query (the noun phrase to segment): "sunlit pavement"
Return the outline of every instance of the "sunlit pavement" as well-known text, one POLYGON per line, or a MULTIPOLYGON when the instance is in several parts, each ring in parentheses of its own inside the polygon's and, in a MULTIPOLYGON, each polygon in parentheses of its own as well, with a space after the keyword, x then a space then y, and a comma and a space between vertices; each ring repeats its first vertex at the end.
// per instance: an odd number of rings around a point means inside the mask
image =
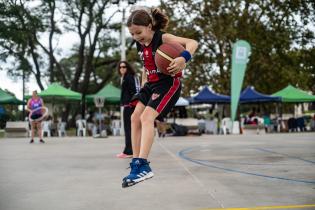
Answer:
POLYGON ((217 136, 213 135, 156 138, 149 158, 155 176, 151 179, 128 188, 121 188, 121 179, 129 173, 128 167, 130 159, 117 159, 115 155, 123 150, 123 137, 112 137, 101 139, 68 137, 64 138, 46 138, 46 144, 40 144, 36 139, 34 144, 29 144, 29 139, 0 139, 0 210, 88 210, 115 209, 119 210, 166 209, 174 210, 191 209, 216 209, 220 208, 247 209, 315 209, 315 133, 300 133, 296 134, 240 135, 217 136))

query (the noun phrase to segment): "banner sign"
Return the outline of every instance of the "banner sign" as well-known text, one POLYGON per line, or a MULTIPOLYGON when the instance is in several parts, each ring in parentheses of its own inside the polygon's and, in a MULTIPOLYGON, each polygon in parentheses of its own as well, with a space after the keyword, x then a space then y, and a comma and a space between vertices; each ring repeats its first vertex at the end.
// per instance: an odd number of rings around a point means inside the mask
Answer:
POLYGON ((248 42, 247 42, 243 40, 240 40, 235 43, 234 42, 232 53, 232 62, 231 83, 231 118, 232 122, 234 122, 236 115, 241 90, 245 73, 246 67, 247 64, 249 60, 248 58, 251 52, 251 48, 248 42))

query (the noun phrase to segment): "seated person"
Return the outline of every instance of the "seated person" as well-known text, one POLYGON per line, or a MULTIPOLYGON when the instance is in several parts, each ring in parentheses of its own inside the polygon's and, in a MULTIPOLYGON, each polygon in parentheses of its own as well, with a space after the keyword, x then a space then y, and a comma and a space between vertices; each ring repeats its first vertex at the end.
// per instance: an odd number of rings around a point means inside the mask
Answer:
POLYGON ((95 121, 94 117, 94 113, 92 112, 90 112, 88 117, 87 120, 87 131, 89 136, 92 136, 93 134, 94 121, 95 121))
POLYGON ((267 133, 270 131, 271 122, 270 118, 268 114, 265 114, 263 117, 263 122, 266 134, 267 133))
POLYGON ((56 115, 54 115, 53 119, 52 117, 51 128, 51 135, 54 136, 58 136, 58 123, 59 123, 56 115))

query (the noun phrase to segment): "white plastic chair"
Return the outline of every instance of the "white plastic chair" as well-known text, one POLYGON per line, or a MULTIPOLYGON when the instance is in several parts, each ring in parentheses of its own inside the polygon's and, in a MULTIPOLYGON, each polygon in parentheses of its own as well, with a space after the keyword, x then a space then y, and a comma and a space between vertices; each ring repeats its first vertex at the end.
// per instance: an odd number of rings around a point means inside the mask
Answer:
POLYGON ((47 137, 51 137, 51 121, 43 121, 42 124, 42 135, 43 137, 45 133, 47 133, 47 137))
POLYGON ((205 133, 216 134, 217 132, 217 121, 215 120, 206 120, 205 123, 205 133))
POLYGON ((84 136, 85 138, 86 134, 86 121, 81 119, 78 119, 76 122, 77 132, 77 136, 81 136, 81 132, 83 137, 84 136))
POLYGON ((221 122, 221 128, 224 135, 228 134, 226 133, 231 133, 232 127, 232 122, 230 118, 223 118, 221 122))
POLYGON ((58 135, 59 137, 66 136, 67 136, 66 131, 66 123, 64 122, 59 122, 58 125, 58 135))
POLYGON ((92 132, 92 136, 94 137, 98 135, 97 128, 98 127, 94 124, 93 123, 92 132))
POLYGON ((112 131, 114 136, 119 136, 120 134, 121 125, 120 124, 120 120, 112 120, 111 127, 112 131))
POLYGON ((233 123, 232 134, 240 134, 240 125, 239 121, 234 121, 233 123))

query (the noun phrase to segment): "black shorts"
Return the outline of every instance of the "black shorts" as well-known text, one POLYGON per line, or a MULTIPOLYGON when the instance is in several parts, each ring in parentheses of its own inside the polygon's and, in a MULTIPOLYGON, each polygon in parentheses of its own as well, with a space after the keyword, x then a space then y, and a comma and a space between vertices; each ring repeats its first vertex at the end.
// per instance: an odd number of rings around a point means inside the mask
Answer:
POLYGON ((36 120, 42 117, 42 114, 33 114, 32 116, 31 114, 31 119, 34 120, 36 120))
POLYGON ((164 79, 157 82, 151 83, 147 82, 137 95, 135 98, 142 102, 145 106, 149 106, 156 110, 159 114, 158 118, 162 118, 164 117, 169 113, 176 103, 180 96, 181 88, 181 83, 180 78, 177 78, 169 77, 164 79))

